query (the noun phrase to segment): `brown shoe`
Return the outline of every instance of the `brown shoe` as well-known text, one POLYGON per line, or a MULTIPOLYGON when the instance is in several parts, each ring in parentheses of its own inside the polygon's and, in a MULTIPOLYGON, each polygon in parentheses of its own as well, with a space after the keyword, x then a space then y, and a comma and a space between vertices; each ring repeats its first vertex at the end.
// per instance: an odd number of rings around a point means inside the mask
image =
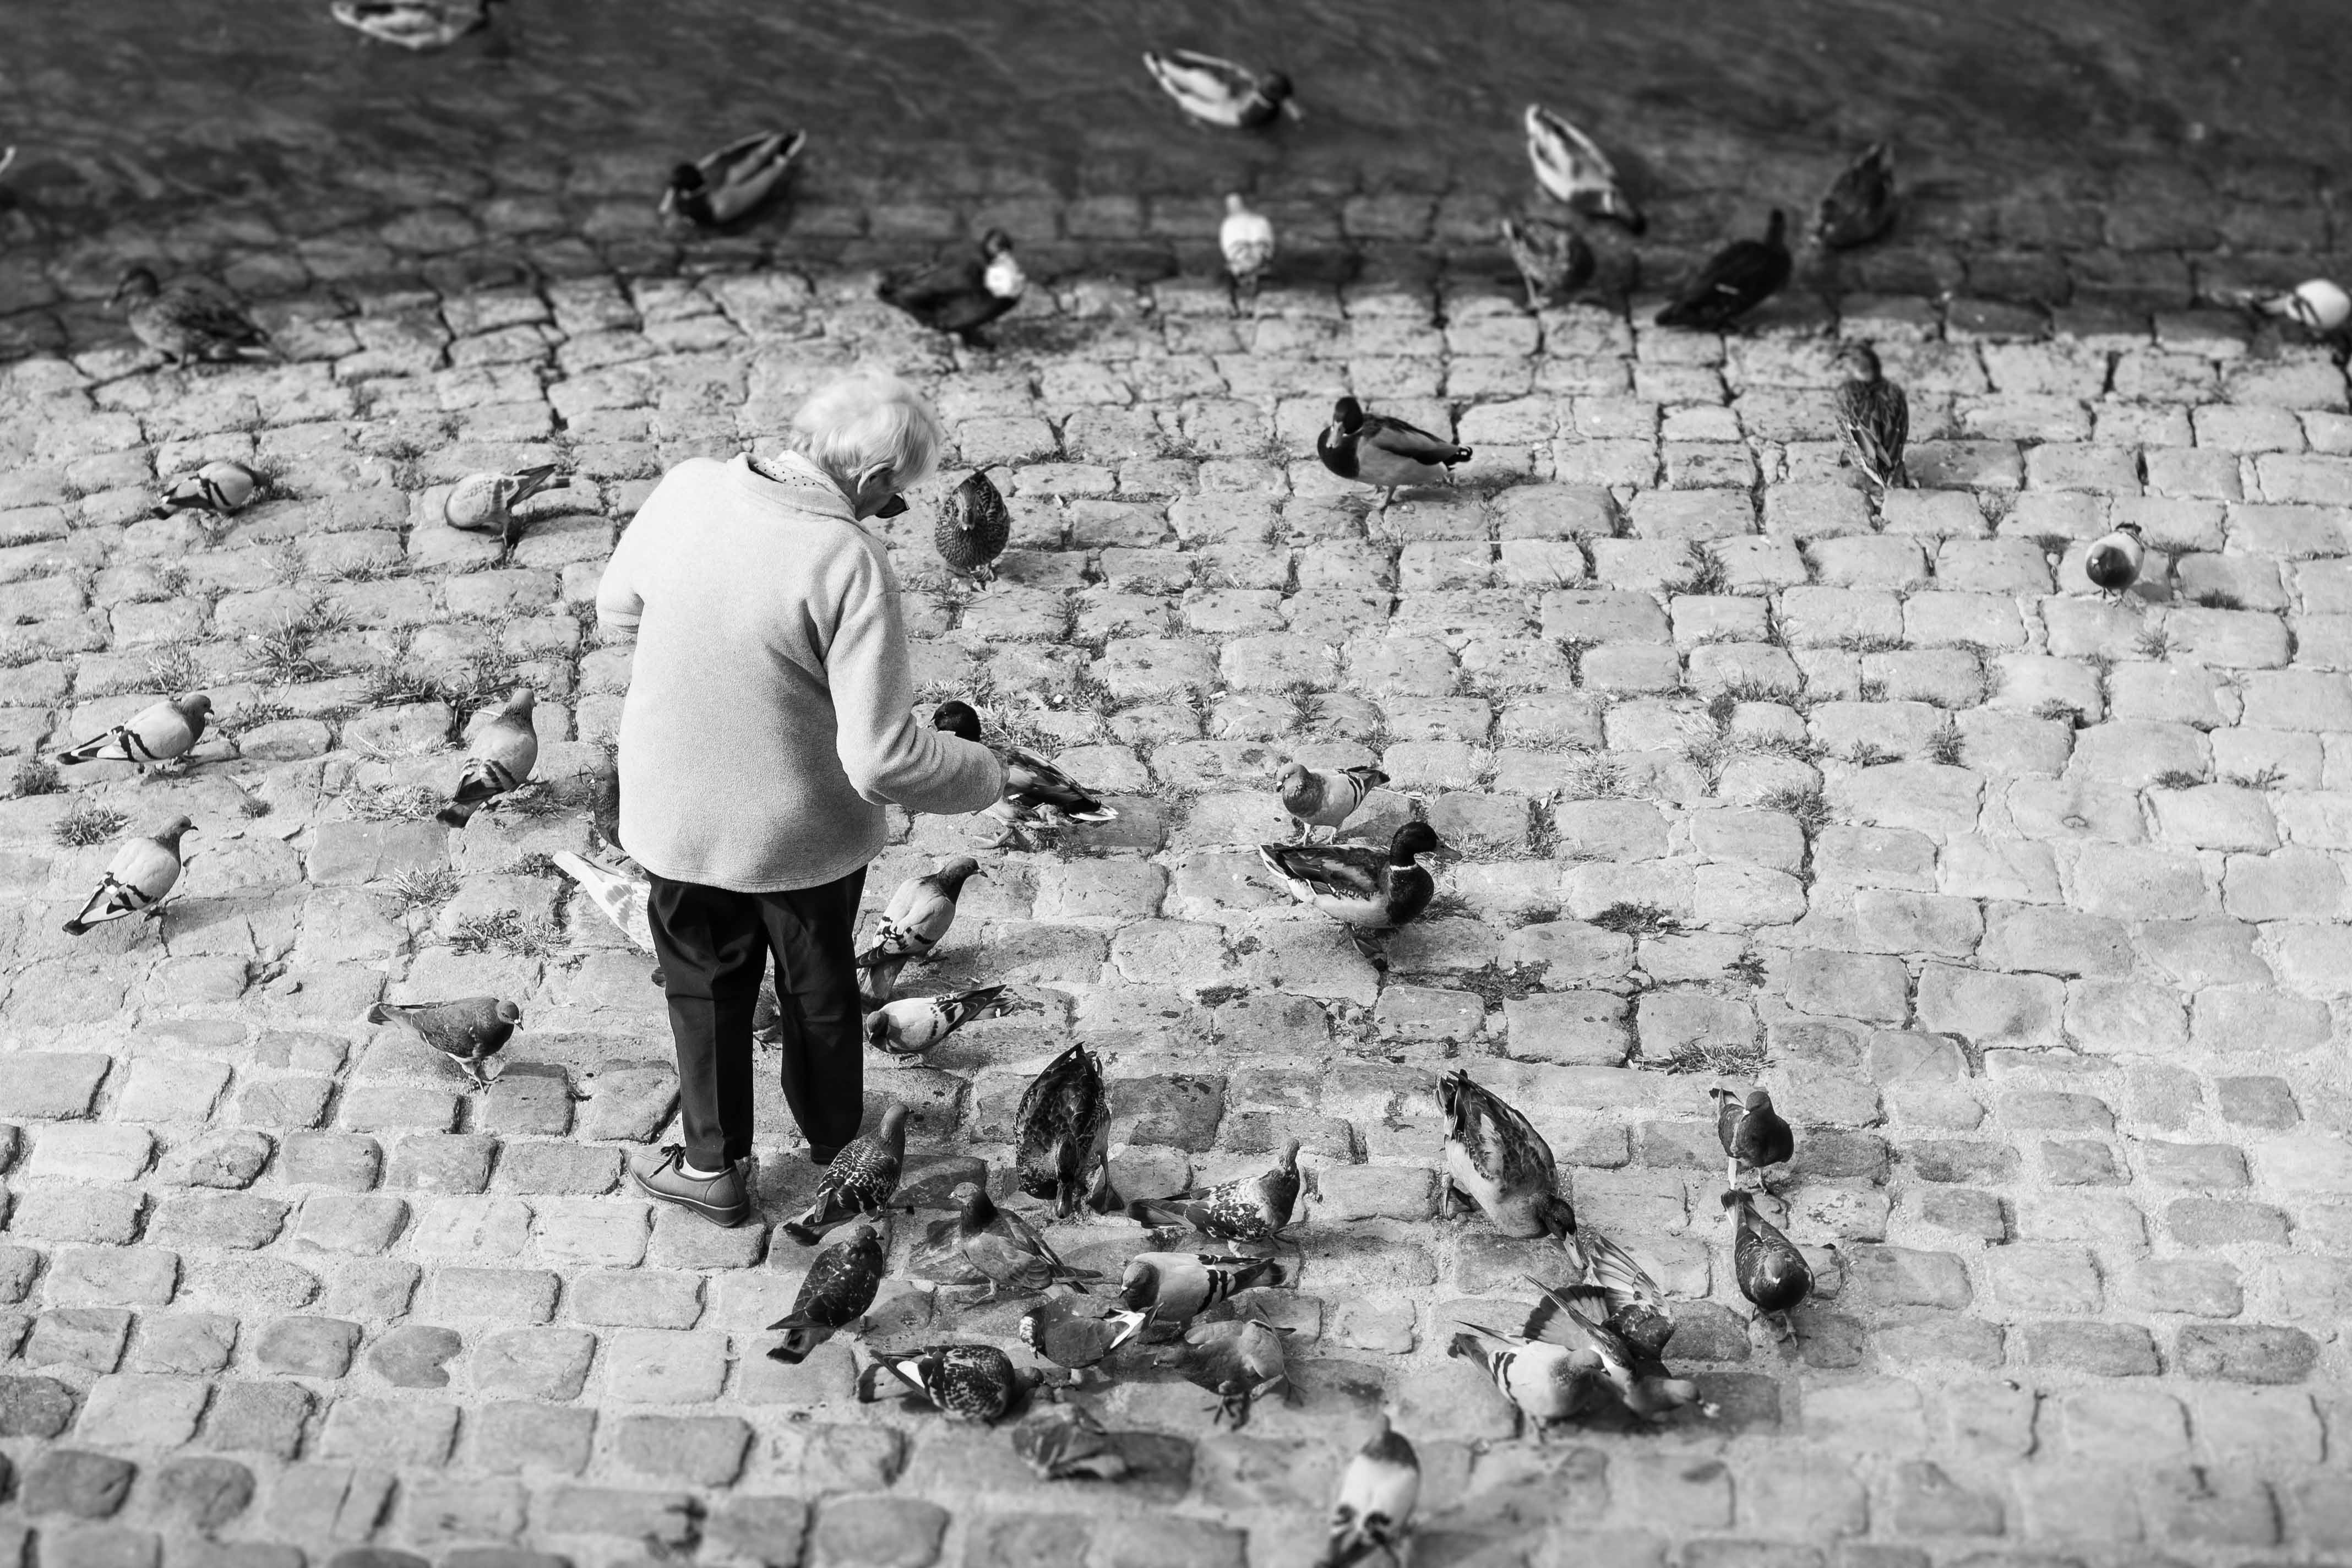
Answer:
POLYGON ((684 1207, 723 1227, 739 1226, 752 1215, 740 1167, 732 1165, 714 1177, 689 1176, 684 1173, 685 1149, 674 1143, 662 1148, 662 1159, 651 1171, 636 1170, 632 1173, 635 1184, 649 1196, 684 1207))

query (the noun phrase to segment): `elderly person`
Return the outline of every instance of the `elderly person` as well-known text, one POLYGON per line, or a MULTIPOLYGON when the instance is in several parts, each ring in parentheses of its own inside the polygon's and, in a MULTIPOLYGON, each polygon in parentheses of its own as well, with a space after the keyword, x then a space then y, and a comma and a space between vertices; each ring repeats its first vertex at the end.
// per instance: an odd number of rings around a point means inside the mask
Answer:
POLYGON ((936 416, 908 385, 885 374, 845 375, 812 395, 794 416, 790 450, 773 458, 692 458, 669 471, 635 514, 611 559, 596 595, 599 625, 637 638, 619 734, 620 842, 650 875, 649 917, 676 1044, 684 1141, 635 1177, 645 1192, 730 1226, 751 1217, 753 1015, 766 959, 772 953, 782 1009, 783 1095, 819 1165, 857 1133, 863 1112, 863 1041, 853 938, 866 865, 886 842, 885 803, 940 814, 977 811, 999 798, 1003 771, 989 750, 916 722, 899 593, 883 542, 861 524, 905 510, 899 492, 931 471, 942 439, 936 416))

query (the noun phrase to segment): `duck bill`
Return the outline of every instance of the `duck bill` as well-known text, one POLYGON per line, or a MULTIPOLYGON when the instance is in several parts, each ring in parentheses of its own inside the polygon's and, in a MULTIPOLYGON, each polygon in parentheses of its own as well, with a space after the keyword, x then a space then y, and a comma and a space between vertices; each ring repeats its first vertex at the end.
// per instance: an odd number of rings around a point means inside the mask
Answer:
POLYGON ((1285 98, 1281 104, 1281 113, 1295 122, 1302 121, 1304 118, 1302 110, 1294 98, 1285 98))

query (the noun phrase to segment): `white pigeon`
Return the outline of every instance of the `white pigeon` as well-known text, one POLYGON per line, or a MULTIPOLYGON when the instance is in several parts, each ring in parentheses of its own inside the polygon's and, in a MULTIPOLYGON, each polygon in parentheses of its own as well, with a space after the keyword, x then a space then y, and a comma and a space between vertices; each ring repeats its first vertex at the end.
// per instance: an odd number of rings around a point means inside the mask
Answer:
POLYGON ((1262 276, 1276 252, 1276 233, 1268 217, 1249 208, 1237 193, 1226 196, 1226 214, 1220 226, 1220 245, 1235 292, 1237 305, 1240 299, 1255 299, 1262 276))
POLYGON ((161 511, 197 510, 226 515, 239 510, 250 500, 259 486, 257 475, 240 463, 218 458, 179 479, 165 490, 161 501, 161 511))
POLYGON ((148 766, 173 761, 190 752, 205 732, 212 707, 211 698, 201 692, 159 700, 104 733, 85 740, 54 754, 53 761, 60 764, 110 761, 130 762, 143 773, 148 766))
POLYGON ((513 790, 529 777, 538 754, 538 742, 531 717, 536 694, 527 687, 518 687, 499 711, 475 734, 460 780, 448 805, 437 814, 440 822, 462 828, 477 811, 495 797, 513 790))
POLYGON ((962 887, 972 875, 985 875, 973 858, 959 855, 943 863, 935 872, 905 879, 896 889, 877 922, 874 940, 854 958, 859 968, 875 968, 891 960, 926 957, 944 936, 954 921, 962 887))
POLYGON ((650 883, 641 873, 604 866, 569 851, 556 851, 550 857, 553 863, 582 888, 594 904, 635 946, 647 952, 655 952, 648 914, 650 883))
POLYGON ((513 510, 543 489, 568 487, 569 479, 551 463, 509 473, 485 472, 469 475, 458 481, 444 500, 444 520, 452 527, 464 531, 496 534, 509 549, 520 535, 520 526, 513 510))
POLYGON ((416 51, 445 47, 485 24, 488 19, 488 0, 333 0, 329 11, 336 20, 380 41, 416 51))
POLYGON ((159 903, 177 883, 184 864, 180 849, 182 836, 194 829, 191 819, 181 816, 153 836, 127 838, 119 845, 99 885, 78 916, 64 924, 66 933, 79 936, 95 925, 122 919, 133 913, 160 914, 159 903))
POLYGON ((1422 1477, 1416 1451, 1382 1415, 1378 1430, 1348 1463, 1332 1510, 1328 1541, 1317 1568, 1349 1568, 1379 1552, 1392 1565, 1402 1565, 1400 1547, 1418 1499, 1422 1477))
POLYGON ((866 1043, 895 1055, 913 1055, 927 1051, 996 1003, 1005 987, 999 984, 934 997, 910 997, 889 1002, 869 1014, 866 1020, 866 1043))
POLYGON ((2274 294, 2251 289, 2240 297, 2248 307, 2261 313, 2294 321, 2314 332, 2323 334, 2335 332, 2352 321, 2352 296, 2330 279, 2314 278, 2290 290, 2274 294))

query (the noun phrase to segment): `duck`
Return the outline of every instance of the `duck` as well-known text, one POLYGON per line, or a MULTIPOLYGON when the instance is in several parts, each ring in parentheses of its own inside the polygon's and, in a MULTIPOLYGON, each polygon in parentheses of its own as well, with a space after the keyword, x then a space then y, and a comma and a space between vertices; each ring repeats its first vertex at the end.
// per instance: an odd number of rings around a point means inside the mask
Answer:
POLYGON ((1398 488, 1451 481, 1451 468, 1472 458, 1474 449, 1444 440, 1394 417, 1367 414, 1358 398, 1344 395, 1335 402, 1332 421, 1318 434, 1316 450, 1324 467, 1337 476, 1383 490, 1382 515, 1398 488))
POLYGON ((1541 1430, 1606 1406, 1610 1393, 1598 1353, 1589 1349, 1572 1350, 1560 1344, 1509 1335, 1466 1321, 1448 1341, 1447 1356, 1465 1360, 1483 1371, 1507 1400, 1541 1430))
POLYGON ((1878 355, 1870 344, 1858 342, 1844 345, 1838 356, 1847 374, 1835 396, 1832 415, 1853 459, 1868 480, 1881 491, 1910 486, 1904 458, 1908 430, 1907 399, 1903 388, 1884 377, 1878 355))
POLYGON ((1760 1216, 1752 1194, 1736 1187, 1722 1194, 1721 1204, 1733 1216, 1736 1225, 1733 1273, 1741 1295, 1751 1303, 1757 1315, 1776 1320, 1788 1338, 1787 1313, 1808 1298, 1813 1287, 1812 1270, 1801 1253, 1779 1228, 1760 1216))
POLYGON ((523 1020, 518 1004, 486 994, 441 1003, 400 1005, 379 1002, 367 1010, 366 1020, 374 1025, 395 1025, 408 1029, 429 1047, 456 1064, 476 1089, 488 1089, 491 1082, 485 1066, 508 1043, 523 1020))
POLYGON ((123 305, 131 331, 144 345, 163 354, 170 363, 226 363, 278 357, 267 332, 252 321, 241 299, 224 286, 204 278, 182 278, 163 286, 148 268, 135 267, 127 271, 112 296, 112 302, 123 305))
POLYGON ((608 866, 567 850, 556 850, 549 856, 553 864, 582 889, 597 909, 634 946, 647 953, 656 952, 649 920, 650 881, 633 863, 624 868, 608 866))
POLYGON ((1293 824, 1292 842, 1308 840, 1315 827, 1329 828, 1334 840, 1348 820, 1374 790, 1391 783, 1389 775, 1374 766, 1354 766, 1335 770, 1316 770, 1294 760, 1284 766, 1277 776, 1279 797, 1293 824))
POLYGON ((798 1364, 837 1331, 854 1324, 871 1308, 886 1269, 886 1253, 875 1226, 860 1221, 842 1239, 816 1255, 799 1288, 792 1311, 768 1327, 768 1331, 783 1333, 786 1338, 765 1353, 783 1364, 798 1364))
POLYGON ((1025 1089, 1016 1110, 1013 1141, 1018 1184, 1025 1194, 1053 1204, 1056 1218, 1070 1218, 1082 1200, 1101 1213, 1118 1205, 1109 1180, 1107 1163, 1111 1114, 1097 1059, 1081 1044, 1074 1044, 1051 1061, 1025 1089))
POLYGON ((1530 312, 1559 303, 1591 280, 1597 265, 1594 252, 1579 233, 1566 226, 1542 218, 1524 216, 1499 220, 1504 247, 1520 273, 1526 291, 1530 312))
POLYGON ((142 775, 149 767, 171 763, 187 755, 204 736, 214 706, 210 696, 200 691, 162 699, 100 734, 87 738, 54 753, 51 760, 59 766, 110 761, 128 762, 142 775))
POLYGON ((1282 71, 1254 72, 1234 61, 1189 50, 1145 51, 1142 60, 1156 82, 1192 119, 1222 129, 1258 129, 1272 123, 1279 114, 1299 119, 1291 79, 1282 71))
POLYGON ((889 1002, 866 1017, 864 1026, 866 1044, 894 1056, 916 1056, 929 1050, 973 1019, 985 1015, 995 1005, 1006 987, 998 984, 931 997, 911 997, 889 1002))
POLYGON ((932 536, 935 550, 950 573, 983 587, 996 580, 995 563, 1009 543, 1013 520, 1003 496, 984 471, 975 470, 947 493, 940 502, 932 536))
POLYGON ((1184 1331, 1181 1344, 1165 1362, 1189 1382, 1220 1396, 1212 1423, 1224 1423, 1237 1431, 1246 1425, 1255 1401, 1289 1389, 1284 1332, 1253 1316, 1210 1321, 1196 1321, 1184 1331))
POLYGON ((870 968, 892 959, 927 958, 952 925, 963 888, 971 877, 987 875, 977 860, 970 856, 955 856, 944 861, 933 871, 901 881, 877 921, 875 934, 867 945, 854 956, 858 968, 870 968))
POLYGON ((1116 820, 1118 814, 1054 765, 1016 745, 983 741, 979 717, 969 704, 952 699, 939 705, 934 713, 933 727, 975 743, 987 744, 1004 768, 1005 781, 999 802, 986 812, 1004 825, 1005 834, 993 847, 1027 844, 1026 828, 1032 826, 1058 828, 1069 823, 1101 824, 1116 820))
POLYGON ((1164 1199, 1136 1201, 1129 1205, 1129 1215, 1148 1226, 1182 1225, 1227 1241, 1262 1242, 1274 1238, 1289 1224, 1300 1189, 1297 1158, 1302 1143, 1295 1139, 1287 1140, 1275 1166, 1261 1174, 1239 1178, 1209 1188, 1194 1188, 1164 1199))
POLYGON ((443 500, 443 520, 454 529, 497 535, 505 550, 511 551, 522 531, 515 509, 544 489, 568 487, 569 479, 555 464, 530 467, 513 473, 487 472, 471 474, 457 482, 443 500))
POLYGON ((1041 1382, 1040 1373, 1016 1368, 1003 1352, 992 1344, 954 1343, 929 1346, 907 1352, 877 1354, 858 1374, 857 1397, 866 1404, 881 1398, 884 1376, 894 1381, 897 1392, 928 1402, 950 1420, 990 1426, 1003 1418, 1017 1402, 1041 1382))
POLYGON ((173 482, 161 496, 157 516, 179 510, 205 510, 222 516, 232 514, 249 502, 259 488, 259 479, 251 468, 233 460, 215 458, 173 482))
POLYGON ((1450 1213, 1458 1194, 1466 1194, 1501 1235, 1517 1237, 1551 1237, 1584 1267, 1574 1207, 1558 1190, 1557 1168, 1552 1150, 1522 1112, 1469 1077, 1466 1069, 1458 1069, 1440 1080, 1437 1096, 1448 1126, 1443 1148, 1439 1213, 1450 1213))
POLYGON ((1241 195, 1230 194, 1225 197, 1226 214, 1220 225, 1219 240, 1234 294, 1234 309, 1238 315, 1243 300, 1255 300, 1263 276, 1276 252, 1276 234, 1269 217, 1248 207, 1241 195))
POLYGON ((1013 239, 1000 227, 987 229, 976 249, 960 258, 939 259, 925 267, 896 270, 885 276, 877 286, 877 297, 933 330, 954 334, 969 344, 985 345, 982 329, 1015 307, 1025 289, 1026 279, 1016 258, 1013 239))
POLYGON ((177 883, 184 864, 180 847, 185 834, 196 830, 191 818, 179 816, 152 835, 127 837, 118 845, 97 887, 78 914, 62 926, 67 934, 79 936, 97 925, 139 914, 160 920, 163 900, 177 883))
POLYGON ((859 1136, 842 1147, 820 1173, 817 1189, 807 1209, 780 1228, 803 1246, 815 1246, 826 1229, 857 1216, 874 1216, 886 1211, 897 1192, 903 1165, 908 1110, 904 1103, 894 1100, 887 1105, 876 1132, 859 1136))
POLYGON ((1834 179, 1818 204, 1812 231, 1817 243, 1829 249, 1853 248, 1879 238, 1889 229, 1896 215, 1897 202, 1892 148, 1884 142, 1872 144, 1834 179))
POLYGON ((444 47, 488 23, 487 0, 334 0, 329 10, 335 20, 376 40, 416 51, 444 47))
POLYGON ((2339 332, 2352 322, 2352 295, 2329 279, 2311 279, 2286 291, 2252 289, 2234 291, 2224 298, 2256 313, 2293 322, 2315 334, 2325 336, 2339 332))
POLYGON ((1315 1568, 1353 1568, 1379 1552, 1395 1568, 1403 1568, 1402 1547, 1417 1501, 1423 1478, 1416 1451, 1382 1412, 1374 1431, 1344 1469, 1331 1510, 1326 1544, 1315 1568))
POLYGON ((1792 259, 1785 242, 1786 220, 1782 210, 1772 209, 1764 239, 1738 239, 1715 253, 1675 299, 1655 316, 1657 325, 1720 331, 1786 286, 1792 272, 1792 259))
POLYGON ((1794 1131, 1776 1111, 1769 1090, 1756 1085, 1744 1095, 1719 1087, 1709 1091, 1717 1102, 1718 1140, 1727 1158, 1727 1185, 1738 1186, 1742 1170, 1755 1170, 1760 1178, 1768 1167, 1787 1163, 1794 1155, 1794 1131))
POLYGON ((1588 135, 1563 118, 1539 105, 1530 103, 1524 115, 1528 153, 1539 184, 1557 200, 1589 216, 1613 220, 1638 237, 1647 226, 1643 214, 1623 191, 1611 162, 1588 135))
POLYGON ((2095 542, 2084 557, 2084 574, 2104 597, 2120 599, 2137 581, 2145 563, 2145 547, 2141 525, 2126 522, 2095 542))
POLYGON ((1275 1258, 1221 1254, 1157 1251, 1134 1254, 1124 1268, 1118 1299, 1124 1308, 1146 1312, 1154 1324, 1181 1326, 1246 1289, 1280 1283, 1280 1270, 1275 1258))
POLYGON ((1082 1405, 1064 1405, 1019 1424, 1010 1435, 1013 1450, 1043 1479, 1055 1480, 1077 1479, 1116 1480, 1126 1475, 1131 1467, 1096 1417, 1082 1405))
POLYGON ((772 195, 783 180, 807 141, 804 130, 764 131, 747 135, 694 162, 675 164, 657 206, 663 219, 706 228, 724 227, 750 215, 772 195))
POLYGON ((1351 936, 1375 966, 1385 968, 1385 957, 1367 945, 1367 932, 1391 933, 1417 919, 1428 907, 1434 894, 1434 879, 1417 858, 1442 847, 1435 832, 1425 822, 1409 821, 1396 829, 1386 850, 1372 846, 1260 844, 1259 858, 1296 901, 1319 910, 1349 928, 1351 936))
POLYGON ((494 716, 478 731, 469 746, 467 758, 448 804, 437 815, 437 821, 460 828, 494 799, 513 791, 528 779, 538 756, 538 741, 532 720, 536 694, 528 687, 517 687, 494 716))
POLYGON ((1529 1278, 1526 1281, 1538 1290, 1542 1299, 1526 1320, 1525 1338, 1560 1345, 1580 1355, 1588 1352, 1598 1358, 1601 1376, 1628 1412, 1654 1423, 1665 1421, 1675 1410, 1698 1405, 1709 1418, 1719 1414, 1719 1408, 1704 1401, 1695 1382, 1673 1376, 1655 1354, 1644 1354, 1611 1324, 1591 1319, 1577 1307, 1571 1294, 1529 1278))
POLYGON ((1079 1374, 1078 1381, 1087 1381, 1086 1374, 1143 1331, 1151 1315, 1146 1310, 1126 1308, 1103 1309, 1097 1302, 1071 1296, 1055 1296, 1031 1309, 1019 1320, 1018 1331, 1022 1342, 1045 1359, 1079 1374))
POLYGON ((956 1243, 965 1261, 987 1279, 988 1286, 982 1300, 993 1300, 1008 1290, 1041 1291, 1053 1283, 1065 1282, 1082 1294, 1087 1294, 1085 1282, 1095 1276, 1068 1267, 1034 1229, 1018 1215, 997 1206, 977 1183, 960 1183, 950 1195, 960 1211, 956 1243))

